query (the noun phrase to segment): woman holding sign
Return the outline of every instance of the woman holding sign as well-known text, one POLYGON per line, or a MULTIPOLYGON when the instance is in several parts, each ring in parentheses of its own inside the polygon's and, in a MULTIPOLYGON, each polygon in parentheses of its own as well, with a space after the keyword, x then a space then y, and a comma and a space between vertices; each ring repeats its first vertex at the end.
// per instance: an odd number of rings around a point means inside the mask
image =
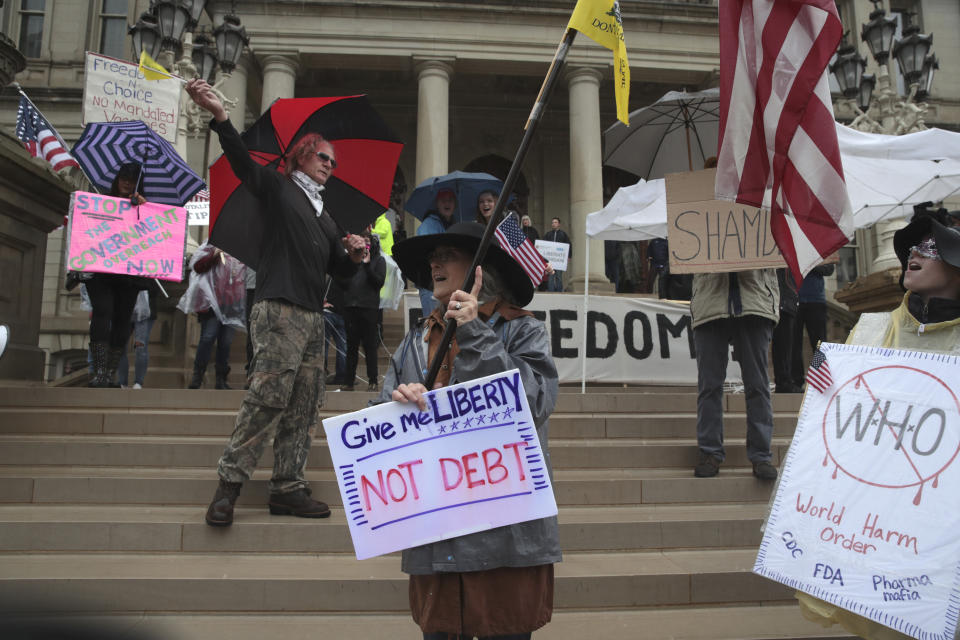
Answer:
MULTIPOLYGON (((956 355, 960 349, 960 229, 951 227, 945 214, 923 212, 915 215, 910 224, 894 234, 894 247, 902 267, 901 284, 907 290, 900 306, 892 312, 863 313, 846 343, 945 353, 956 355)), ((871 640, 893 640, 910 637, 872 620, 805 593, 797 592, 801 610, 805 617, 827 627, 837 623, 852 633, 871 640)), ((944 599, 939 605, 945 608, 950 604, 944 599)))
MULTIPOLYGON (((378 400, 412 402, 426 410, 424 379, 428 365, 440 342, 446 321, 457 322, 456 334, 437 378, 437 388, 518 368, 548 467, 548 421, 558 394, 558 376, 543 323, 521 307, 532 300, 534 287, 520 265, 493 242, 481 266, 477 268, 474 287, 468 292, 457 289, 465 279, 485 229, 479 224, 467 222, 453 225, 443 234, 416 237, 396 244, 393 253, 404 274, 419 287, 432 290, 438 306, 422 325, 412 329, 395 353, 378 400)), ((404 550, 401 569, 410 575, 409 591, 412 617, 422 629, 426 640, 447 638, 449 634, 472 638, 525 638, 551 620, 553 601, 553 563, 561 560, 555 516, 506 526, 404 550)))
MULTIPOLYGON (((118 386, 114 381, 119 362, 132 329, 131 318, 139 291, 148 288, 149 280, 134 276, 100 273, 93 273, 85 283, 92 307, 90 326, 90 349, 93 367, 93 375, 87 386, 101 388, 118 386)), ((139 163, 128 163, 120 167, 111 187, 110 195, 114 197, 129 198, 137 205, 147 202, 141 194, 143 177, 139 163)))

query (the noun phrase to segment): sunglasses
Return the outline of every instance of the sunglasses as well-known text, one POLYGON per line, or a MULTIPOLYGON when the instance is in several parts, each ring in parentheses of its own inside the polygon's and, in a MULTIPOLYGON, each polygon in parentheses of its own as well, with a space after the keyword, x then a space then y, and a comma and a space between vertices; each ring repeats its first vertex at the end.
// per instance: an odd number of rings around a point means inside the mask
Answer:
POLYGON ((330 163, 333 169, 337 169, 337 163, 335 159, 328 154, 319 150, 316 154, 316 157, 321 160, 330 163))
POLYGON ((918 256, 930 259, 940 259, 934 238, 927 238, 918 244, 910 247, 908 255, 917 254, 918 256))

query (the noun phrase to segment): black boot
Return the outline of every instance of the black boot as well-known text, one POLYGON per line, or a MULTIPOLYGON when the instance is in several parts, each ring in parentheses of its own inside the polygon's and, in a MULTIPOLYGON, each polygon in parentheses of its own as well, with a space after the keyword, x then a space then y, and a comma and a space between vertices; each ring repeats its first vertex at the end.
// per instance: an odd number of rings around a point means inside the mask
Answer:
POLYGON ((241 490, 242 484, 227 482, 221 479, 214 497, 206 513, 205 519, 207 524, 211 526, 228 526, 232 524, 233 520, 233 516, 234 506, 241 490))
POLYGON ((199 389, 203 383, 206 366, 195 363, 194 365, 192 377, 191 381, 188 386, 188 389, 199 389))
POLYGON ((107 370, 108 362, 108 344, 105 342, 90 342, 90 349, 93 368, 93 374, 88 383, 88 387, 97 388, 105 388, 109 387, 110 377, 107 370))
POLYGON ((110 347, 108 351, 107 362, 107 386, 113 388, 119 388, 120 386, 116 381, 116 376, 119 363, 123 349, 122 347, 110 347))
POLYGON ((231 388, 227 383, 227 379, 230 371, 230 367, 228 366, 223 369, 219 367, 216 368, 216 372, 215 389, 219 389, 230 390, 231 388))
POLYGON ((331 513, 327 504, 313 499, 309 487, 284 494, 271 493, 268 504, 270 514, 275 515, 291 515, 306 518, 324 518, 329 517, 331 513))

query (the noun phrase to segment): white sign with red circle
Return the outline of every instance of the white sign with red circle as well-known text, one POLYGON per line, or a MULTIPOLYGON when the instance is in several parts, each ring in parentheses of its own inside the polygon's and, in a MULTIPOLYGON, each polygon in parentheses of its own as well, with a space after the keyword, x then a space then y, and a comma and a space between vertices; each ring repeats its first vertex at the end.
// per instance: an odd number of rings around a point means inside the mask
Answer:
POLYGON ((940 354, 824 343, 808 375, 809 384, 794 437, 767 523, 754 571, 919 639, 954 639, 960 607, 960 500, 960 358, 940 354))

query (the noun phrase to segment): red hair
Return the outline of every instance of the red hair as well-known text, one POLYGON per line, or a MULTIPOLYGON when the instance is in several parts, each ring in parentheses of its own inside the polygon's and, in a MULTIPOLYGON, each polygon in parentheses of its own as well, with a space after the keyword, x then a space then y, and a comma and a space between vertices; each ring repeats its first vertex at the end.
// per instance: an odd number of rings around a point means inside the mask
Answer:
POLYGON ((299 168, 302 163, 310 156, 317 153, 321 144, 325 143, 329 145, 333 148, 333 144, 317 133, 308 133, 299 139, 290 147, 284 155, 285 159, 285 167, 284 171, 285 175, 290 175, 299 168))

